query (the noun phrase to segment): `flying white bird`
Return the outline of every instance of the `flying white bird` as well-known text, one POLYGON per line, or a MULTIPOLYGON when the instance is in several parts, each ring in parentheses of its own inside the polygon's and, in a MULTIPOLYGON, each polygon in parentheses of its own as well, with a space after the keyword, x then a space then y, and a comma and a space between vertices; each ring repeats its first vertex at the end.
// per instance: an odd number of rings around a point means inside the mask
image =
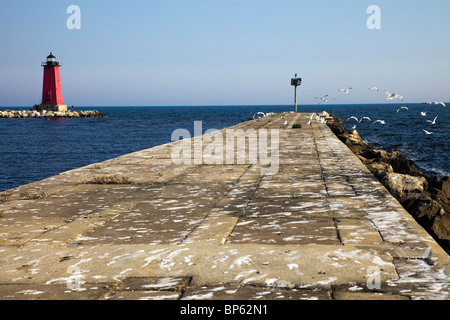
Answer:
POLYGON ((378 91, 380 90, 376 87, 371 87, 366 89, 367 90, 374 90, 378 91))
POLYGON ((286 119, 283 124, 285 127, 288 123, 288 121, 286 119))
POLYGON ((313 115, 312 113, 307 124, 310 125, 313 117, 314 116, 314 112, 313 115))
POLYGON ((446 109, 446 104, 443 102, 432 102, 436 105, 440 105, 439 104, 445 107, 446 109))
POLYGON ((385 120, 376 120, 374 123, 374 124, 379 123, 383 125, 387 124, 386 123, 385 120))
POLYGON ((362 120, 367 119, 369 121, 370 121, 372 120, 368 117, 362 117, 359 121, 360 124, 362 121, 362 120))
POLYGON ((402 102, 404 99, 404 97, 395 93, 391 93, 386 90, 384 90, 384 91, 386 95, 387 100, 393 100, 397 98, 399 98, 402 102))
POLYGON ((430 132, 426 130, 422 130, 428 135, 434 134, 432 133, 434 132, 430 132))
POLYGON ((395 98, 395 94, 392 94, 386 90, 384 90, 384 91, 386 95, 387 100, 394 100, 395 98))
POLYGON ((258 119, 255 117, 262 118, 266 116, 266 114, 262 112, 261 112, 256 112, 258 113, 254 114, 253 119, 258 119))
POLYGON ((358 123, 359 121, 359 119, 354 116, 352 116, 348 118, 347 121, 347 122, 351 119, 353 119, 357 121, 358 123))
POLYGON ((397 109, 397 112, 398 114, 401 109, 409 110, 408 107, 404 106, 400 107, 402 108, 397 109))
POLYGON ((423 116, 426 116, 427 114, 427 112, 421 112, 422 117, 423 116))
POLYGON ((321 104, 323 102, 327 102, 328 100, 329 99, 325 99, 329 96, 327 95, 326 95, 322 97, 315 97, 315 99, 318 99, 322 101, 318 104, 321 104))
POLYGON ((346 89, 340 89, 337 91, 341 92, 345 92, 343 93, 348 94, 352 88, 351 86, 350 88, 346 89))
POLYGON ((347 122, 351 119, 353 119, 359 123, 363 122, 361 121, 365 119, 366 119, 370 121, 372 120, 368 117, 363 117, 360 119, 359 119, 354 116, 352 116, 348 118, 347 121, 347 122))
POLYGON ((430 123, 433 125, 437 124, 436 123, 436 121, 438 117, 437 115, 433 121, 429 120, 426 121, 430 123))

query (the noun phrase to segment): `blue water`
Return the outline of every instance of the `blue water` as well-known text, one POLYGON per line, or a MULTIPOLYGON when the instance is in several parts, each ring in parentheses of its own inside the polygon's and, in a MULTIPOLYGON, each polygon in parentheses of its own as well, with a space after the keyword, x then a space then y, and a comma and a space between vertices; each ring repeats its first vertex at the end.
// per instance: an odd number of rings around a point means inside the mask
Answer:
MULTIPOLYGON (((275 112, 292 111, 292 106, 204 106, 200 107, 96 107, 75 109, 97 109, 109 118, 59 119, 0 119, 0 192, 20 185, 43 179, 68 170, 169 142, 174 129, 183 128, 193 132, 194 121, 203 120, 203 131, 211 128, 220 129, 248 120, 257 112, 275 112)), ((320 112, 325 110, 339 117, 346 119, 352 115, 358 117, 369 116, 373 121, 364 121, 356 127, 363 138, 376 148, 399 150, 414 161, 428 174, 442 176, 450 176, 450 147, 448 141, 449 135, 450 111, 441 106, 414 104, 406 104, 410 110, 395 111, 402 105, 392 104, 382 105, 319 105, 299 106, 299 112, 320 112), (386 120, 386 125, 372 124, 377 119, 386 120), (438 114, 438 119, 435 125, 428 124, 425 120, 433 120, 438 114), (420 115, 420 111, 428 111, 426 118, 420 115), (423 129, 433 132, 433 135, 425 135, 423 129)), ((351 121, 346 126, 351 128, 357 122, 351 121)))

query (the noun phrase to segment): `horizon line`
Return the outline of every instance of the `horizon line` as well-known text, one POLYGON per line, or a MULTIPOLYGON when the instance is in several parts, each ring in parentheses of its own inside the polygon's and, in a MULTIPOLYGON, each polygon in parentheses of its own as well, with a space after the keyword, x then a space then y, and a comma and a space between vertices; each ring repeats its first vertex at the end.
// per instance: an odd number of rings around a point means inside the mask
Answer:
MULTIPOLYGON (((251 104, 203 104, 199 105, 193 104, 188 105, 72 105, 75 107, 87 108, 88 107, 152 107, 189 107, 290 107, 294 108, 294 104, 251 104)), ((355 105, 392 105, 425 104, 425 102, 410 102, 406 103, 357 103, 323 104, 299 104, 298 107, 305 106, 332 106, 355 105)), ((0 109, 5 108, 32 108, 32 106, 0 106, 0 109)), ((443 101, 446 103, 450 103, 450 102, 443 101)), ((67 105, 68 108, 72 106, 67 105)))

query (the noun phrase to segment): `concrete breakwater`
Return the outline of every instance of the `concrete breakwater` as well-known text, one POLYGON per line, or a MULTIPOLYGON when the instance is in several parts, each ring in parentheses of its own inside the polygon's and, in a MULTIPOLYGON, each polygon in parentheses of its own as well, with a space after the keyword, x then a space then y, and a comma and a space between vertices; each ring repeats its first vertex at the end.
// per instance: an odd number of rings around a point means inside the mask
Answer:
POLYGON ((0 118, 84 118, 88 117, 93 118, 97 118, 108 117, 95 110, 61 111, 50 111, 42 110, 44 111, 28 110, 0 110, 0 118))
MULTIPOLYGON (((141 299, 220 299, 233 300, 262 299, 266 300, 309 299, 333 300, 370 299, 450 299, 450 257, 406 211, 359 160, 320 119, 310 119, 310 114, 284 113, 253 120, 220 130, 215 137, 205 135, 176 141, 76 169, 0 193, 0 299, 105 299, 118 300, 141 299), (190 141, 192 147, 201 141, 203 159, 213 157, 213 150, 218 150, 217 135, 226 136, 228 130, 259 133, 269 130, 279 133, 269 137, 279 139, 277 154, 278 171, 268 173, 268 164, 258 161, 210 163, 178 162, 181 147, 190 141)), ((253 136, 249 135, 248 143, 232 144, 231 155, 250 154, 253 136)))

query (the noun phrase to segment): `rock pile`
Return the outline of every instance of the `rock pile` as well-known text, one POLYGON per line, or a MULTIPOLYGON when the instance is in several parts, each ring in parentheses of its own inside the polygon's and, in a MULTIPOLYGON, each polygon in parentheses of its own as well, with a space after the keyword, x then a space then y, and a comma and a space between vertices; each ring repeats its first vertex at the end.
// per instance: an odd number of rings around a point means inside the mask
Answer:
POLYGON ((399 152, 394 150, 386 151, 373 148, 364 141, 356 130, 346 130, 342 125, 346 121, 331 115, 328 119, 327 124, 340 140, 346 144, 352 151, 366 166, 372 173, 402 205, 436 240, 449 254, 450 252, 450 177, 439 178, 426 175, 413 161, 408 159, 399 152))
POLYGON ((94 118, 107 117, 96 110, 89 110, 67 111, 50 111, 42 110, 44 111, 28 110, 0 110, 0 118, 83 118, 87 117, 94 118))

